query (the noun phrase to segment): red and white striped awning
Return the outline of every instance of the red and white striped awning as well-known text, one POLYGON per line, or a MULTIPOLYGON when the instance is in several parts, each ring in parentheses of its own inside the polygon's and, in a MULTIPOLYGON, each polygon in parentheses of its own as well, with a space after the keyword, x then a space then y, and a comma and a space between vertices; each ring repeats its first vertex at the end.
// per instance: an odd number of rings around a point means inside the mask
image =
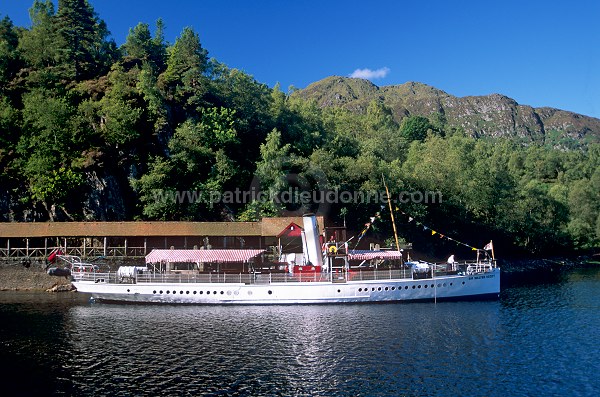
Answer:
POLYGON ((361 261, 365 260, 380 259, 396 260, 402 258, 402 252, 389 250, 383 251, 359 250, 353 250, 348 255, 348 260, 357 260, 361 261))
POLYGON ((247 262, 251 259, 265 252, 265 250, 255 249, 221 249, 199 250, 186 250, 164 249, 153 249, 145 258, 146 263, 175 262, 202 263, 234 263, 247 262))

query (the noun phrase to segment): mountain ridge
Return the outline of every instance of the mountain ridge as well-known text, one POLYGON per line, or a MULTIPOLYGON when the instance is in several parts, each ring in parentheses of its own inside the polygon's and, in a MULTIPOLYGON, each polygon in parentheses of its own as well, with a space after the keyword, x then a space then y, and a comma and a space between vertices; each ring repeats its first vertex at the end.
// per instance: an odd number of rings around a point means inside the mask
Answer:
POLYGON ((429 117, 441 114, 448 126, 464 130, 466 134, 476 137, 513 137, 528 143, 537 143, 546 144, 556 147, 573 148, 595 142, 600 142, 600 119, 568 111, 550 107, 535 107, 520 104, 515 100, 505 95, 497 93, 484 95, 457 97, 427 84, 412 81, 396 85, 378 86, 368 80, 338 76, 329 76, 291 94, 311 101, 315 100, 320 107, 341 107, 354 112, 364 113, 372 100, 379 101, 391 109, 395 120, 399 122, 404 117, 414 115, 429 117))

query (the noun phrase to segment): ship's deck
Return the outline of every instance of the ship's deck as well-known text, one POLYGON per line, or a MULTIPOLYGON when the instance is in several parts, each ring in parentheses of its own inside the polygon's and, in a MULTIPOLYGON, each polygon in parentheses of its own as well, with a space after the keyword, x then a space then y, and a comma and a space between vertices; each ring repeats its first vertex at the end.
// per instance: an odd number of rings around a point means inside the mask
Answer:
MULTIPOLYGON (((208 273, 186 272, 144 272, 140 274, 125 276, 121 275, 117 272, 76 272, 72 274, 75 281, 92 281, 96 283, 127 284, 162 283, 204 283, 269 284, 273 283, 302 282, 335 282, 381 280, 399 280, 428 279, 463 274, 455 271, 437 270, 433 274, 416 274, 409 268, 397 269, 375 270, 352 269, 349 273, 345 271, 314 273, 301 273, 295 274, 270 272, 264 273, 222 273, 212 272, 208 273)), ((469 273, 481 273, 492 270, 492 266, 488 264, 477 264, 467 266, 469 273)))

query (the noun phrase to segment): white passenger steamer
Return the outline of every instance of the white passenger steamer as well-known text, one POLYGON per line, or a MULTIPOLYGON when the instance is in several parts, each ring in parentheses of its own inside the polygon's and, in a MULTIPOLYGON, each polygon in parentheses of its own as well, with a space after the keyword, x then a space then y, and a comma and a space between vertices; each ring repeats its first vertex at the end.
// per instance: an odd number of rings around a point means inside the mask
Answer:
POLYGON ((321 244, 315 215, 303 217, 304 229, 302 233, 303 253, 295 256, 300 261, 279 263, 277 269, 263 270, 262 258, 265 250, 153 250, 146 257, 146 267, 122 266, 115 272, 103 272, 94 266, 76 262, 71 267, 71 277, 78 292, 90 294, 96 300, 126 302, 180 304, 303 304, 377 302, 498 298, 500 290, 500 270, 493 259, 478 260, 471 263, 448 263, 442 265, 424 262, 402 262, 402 252, 385 250, 371 251, 349 251, 347 242, 321 244), (371 267, 369 263, 379 264, 392 261, 401 264, 383 269, 379 266, 371 267))

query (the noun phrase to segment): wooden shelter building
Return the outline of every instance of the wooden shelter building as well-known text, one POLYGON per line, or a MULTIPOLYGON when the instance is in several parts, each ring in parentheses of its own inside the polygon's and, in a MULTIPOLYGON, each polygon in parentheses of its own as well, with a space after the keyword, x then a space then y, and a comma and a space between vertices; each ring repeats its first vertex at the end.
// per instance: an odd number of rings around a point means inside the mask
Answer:
MULTIPOLYGON (((291 225, 302 225, 302 217, 280 217, 276 218, 265 218, 256 222, 78 222, 0 223, 0 258, 46 258, 55 249, 60 247, 68 254, 84 257, 129 257, 138 258, 143 257, 153 249, 269 249, 277 247, 282 236, 289 234, 291 225)), ((324 233, 324 220, 321 215, 318 219, 320 233, 324 233)))

